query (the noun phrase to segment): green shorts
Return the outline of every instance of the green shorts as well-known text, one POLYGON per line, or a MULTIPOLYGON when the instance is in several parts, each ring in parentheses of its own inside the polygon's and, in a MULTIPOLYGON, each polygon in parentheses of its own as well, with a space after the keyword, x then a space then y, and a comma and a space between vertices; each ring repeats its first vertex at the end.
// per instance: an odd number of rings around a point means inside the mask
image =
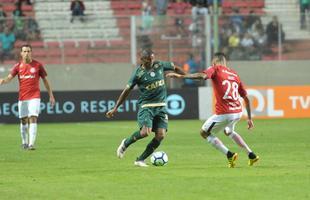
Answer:
POLYGON ((168 126, 168 117, 166 109, 164 106, 161 106, 157 107, 150 107, 140 108, 138 112, 138 123, 140 128, 141 128, 145 125, 147 127, 151 127, 152 129, 152 131, 154 131, 159 128, 163 128, 167 130, 168 126))

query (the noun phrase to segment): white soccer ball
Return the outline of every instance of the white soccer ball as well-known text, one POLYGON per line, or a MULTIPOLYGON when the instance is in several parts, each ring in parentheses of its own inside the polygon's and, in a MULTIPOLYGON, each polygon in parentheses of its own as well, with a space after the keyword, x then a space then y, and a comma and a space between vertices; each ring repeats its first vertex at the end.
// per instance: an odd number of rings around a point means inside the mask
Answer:
POLYGON ((151 157, 150 159, 152 164, 155 166, 161 166, 166 165, 168 161, 168 157, 166 153, 162 151, 157 151, 159 152, 154 152, 151 157))

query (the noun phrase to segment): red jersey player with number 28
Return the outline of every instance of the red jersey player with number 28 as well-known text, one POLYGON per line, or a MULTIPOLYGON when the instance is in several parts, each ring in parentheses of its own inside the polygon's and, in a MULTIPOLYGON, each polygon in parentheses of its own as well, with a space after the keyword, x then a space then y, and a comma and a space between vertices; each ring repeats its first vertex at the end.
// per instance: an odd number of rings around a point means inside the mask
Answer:
POLYGON ((49 83, 47 79, 47 74, 42 64, 37 61, 32 59, 32 47, 29 45, 23 45, 21 48, 21 54, 22 60, 15 65, 8 76, 4 79, 0 79, 0 85, 10 82, 15 76, 18 76, 19 84, 19 99, 18 103, 19 117, 21 121, 20 128, 21 135, 22 141, 22 149, 35 150, 34 144, 36 139, 37 131, 37 119, 39 115, 40 109, 40 92, 39 81, 41 77, 49 95, 49 99, 52 106, 55 104, 55 101, 52 90, 49 83), (29 133, 29 139, 28 136, 28 131, 29 133))
POLYGON ((228 165, 230 168, 234 168, 239 154, 231 152, 215 134, 223 130, 224 130, 225 135, 229 136, 232 140, 247 152, 249 160, 248 164, 251 166, 260 159, 249 147, 238 133, 233 129, 242 116, 242 106, 240 101, 240 97, 244 98, 248 119, 248 129, 252 129, 254 126, 251 116, 250 102, 247 96, 247 93, 239 77, 235 71, 227 67, 225 54, 221 53, 216 53, 213 58, 211 67, 201 73, 198 73, 182 75, 174 73, 168 73, 166 77, 198 79, 211 79, 216 100, 215 110, 215 114, 208 119, 203 125, 201 129, 201 136, 217 149, 226 155, 228 160, 228 165))

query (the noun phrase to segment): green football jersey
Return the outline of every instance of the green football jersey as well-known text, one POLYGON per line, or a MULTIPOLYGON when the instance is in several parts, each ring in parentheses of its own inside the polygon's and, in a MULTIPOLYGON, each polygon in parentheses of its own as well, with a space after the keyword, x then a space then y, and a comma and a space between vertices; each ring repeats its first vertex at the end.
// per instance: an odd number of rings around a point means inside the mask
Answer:
POLYGON ((141 66, 137 67, 133 73, 129 81, 128 82, 127 87, 133 89, 135 85, 137 85, 140 93, 138 102, 140 106, 145 107, 149 107, 158 105, 159 106, 165 106, 166 98, 167 94, 165 82, 165 76, 164 71, 170 71, 175 69, 173 62, 155 61, 152 66, 152 68, 148 70, 141 66))

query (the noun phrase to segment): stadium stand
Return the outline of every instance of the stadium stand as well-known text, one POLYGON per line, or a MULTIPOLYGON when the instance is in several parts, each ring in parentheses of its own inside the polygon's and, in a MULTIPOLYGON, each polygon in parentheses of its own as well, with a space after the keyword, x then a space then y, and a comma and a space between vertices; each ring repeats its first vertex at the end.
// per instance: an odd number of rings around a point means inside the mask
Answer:
POLYGON ((223 15, 224 14, 232 14, 233 10, 233 8, 239 8, 240 12, 240 14, 247 14, 252 10, 257 14, 264 14, 265 0, 224 0, 222 4, 223 15))
MULTIPOLYGON (((42 60, 47 63, 69 63, 102 62, 111 61, 111 56, 106 54, 102 55, 100 51, 96 51, 98 47, 102 48, 104 46, 109 47, 113 46, 113 47, 109 49, 112 53, 114 49, 114 43, 117 43, 121 38, 119 35, 119 29, 117 25, 116 20, 113 16, 109 1, 99 1, 94 0, 85 2, 85 22, 81 22, 77 20, 72 23, 70 21, 71 15, 70 6, 70 2, 58 0, 46 0, 48 1, 37 0, 34 5, 35 15, 40 27, 43 40, 38 48, 44 47, 42 51, 34 49, 34 53, 42 60)), ((128 57, 124 56, 121 58, 127 58, 126 62, 130 61, 128 57)), ((115 58, 114 62, 118 61, 115 58)))
POLYGON ((279 19, 283 25, 284 32, 286 32, 286 39, 292 40, 301 39, 310 39, 310 34, 309 30, 304 30, 300 29, 300 16, 299 5, 299 1, 295 0, 265 0, 265 6, 264 11, 269 15, 274 15, 278 16, 279 19))
MULTIPOLYGON (((15 0, 3 0, 0 2, 3 6, 3 8, 6 13, 12 13, 15 9, 16 8, 15 3, 14 5, 15 0)), ((22 9, 23 13, 27 16, 34 16, 33 7, 32 5, 22 4, 22 9)))
POLYGON ((141 1, 134 0, 127 2, 129 1, 117 0, 112 0, 111 3, 111 7, 114 12, 114 15, 119 16, 126 16, 135 15, 139 15, 141 14, 141 10, 142 4, 141 6, 141 1))
POLYGON ((308 40, 291 40, 288 42, 292 49, 294 49, 294 51, 292 51, 285 53, 286 59, 289 60, 304 60, 309 59, 310 51, 309 53, 310 45, 310 41, 308 40))
MULTIPOLYGON (((152 16, 152 27, 151 31, 144 29, 142 24, 141 13, 142 5, 140 0, 113 0, 109 1, 93 0, 84 1, 86 9, 85 12, 85 22, 81 22, 77 20, 72 23, 70 21, 71 15, 70 6, 70 2, 62 0, 36 0, 33 5, 22 5, 22 9, 26 17, 29 16, 34 16, 40 27, 41 39, 28 41, 33 46, 35 56, 44 63, 78 63, 101 62, 130 62, 130 15, 137 15, 137 48, 150 47, 156 50, 159 59, 168 60, 170 59, 182 64, 186 59, 189 52, 203 53, 202 49, 204 36, 200 33, 195 32, 197 28, 193 22, 191 15, 192 7, 188 2, 183 16, 176 15, 173 9, 173 2, 169 3, 167 11, 167 16, 161 22, 156 15, 156 10, 153 5, 152 16), (178 27, 175 21, 182 19, 182 24, 178 27)), ((299 30, 299 8, 295 0, 284 0, 285 2, 277 0, 224 0, 221 6, 222 15, 230 16, 234 13, 234 9, 238 8, 240 15, 247 15, 251 12, 260 16, 265 27, 270 20, 272 15, 277 15, 285 33, 285 40, 288 47, 283 52, 282 59, 303 59, 307 57, 307 53, 302 53, 307 50, 308 45, 307 41, 310 37, 309 30, 299 30), (270 17, 263 17, 265 13, 270 17), (298 53, 293 53, 299 50, 303 50, 298 53), (294 48, 294 52, 288 51, 294 48), (299 41, 303 38, 305 42, 299 41), (286 18, 287 14, 291 18, 286 18)), ((259 58, 267 60, 274 59, 278 59, 278 51, 277 46, 272 46, 269 53, 259 58)), ((15 10, 14 0, 1 0, 5 12, 10 13, 15 10)), ((225 23, 225 17, 219 17, 220 31, 225 23)), ((16 49, 16 54, 18 54, 18 48, 24 41, 17 40, 15 44, 16 49)), ((4 63, 12 63, 16 61, 9 60, 4 63)), ((202 24, 199 31, 205 30, 202 24)))
POLYGON ((76 21, 73 23, 70 22, 71 12, 69 8, 70 4, 64 1, 37 1, 35 4, 36 18, 40 25, 44 39, 45 41, 64 40, 71 40, 69 39, 78 40, 110 40, 117 39, 118 35, 118 28, 116 25, 116 21, 114 17, 108 1, 86 1, 85 4, 86 8, 85 13, 85 18, 87 22, 83 23, 76 21))

